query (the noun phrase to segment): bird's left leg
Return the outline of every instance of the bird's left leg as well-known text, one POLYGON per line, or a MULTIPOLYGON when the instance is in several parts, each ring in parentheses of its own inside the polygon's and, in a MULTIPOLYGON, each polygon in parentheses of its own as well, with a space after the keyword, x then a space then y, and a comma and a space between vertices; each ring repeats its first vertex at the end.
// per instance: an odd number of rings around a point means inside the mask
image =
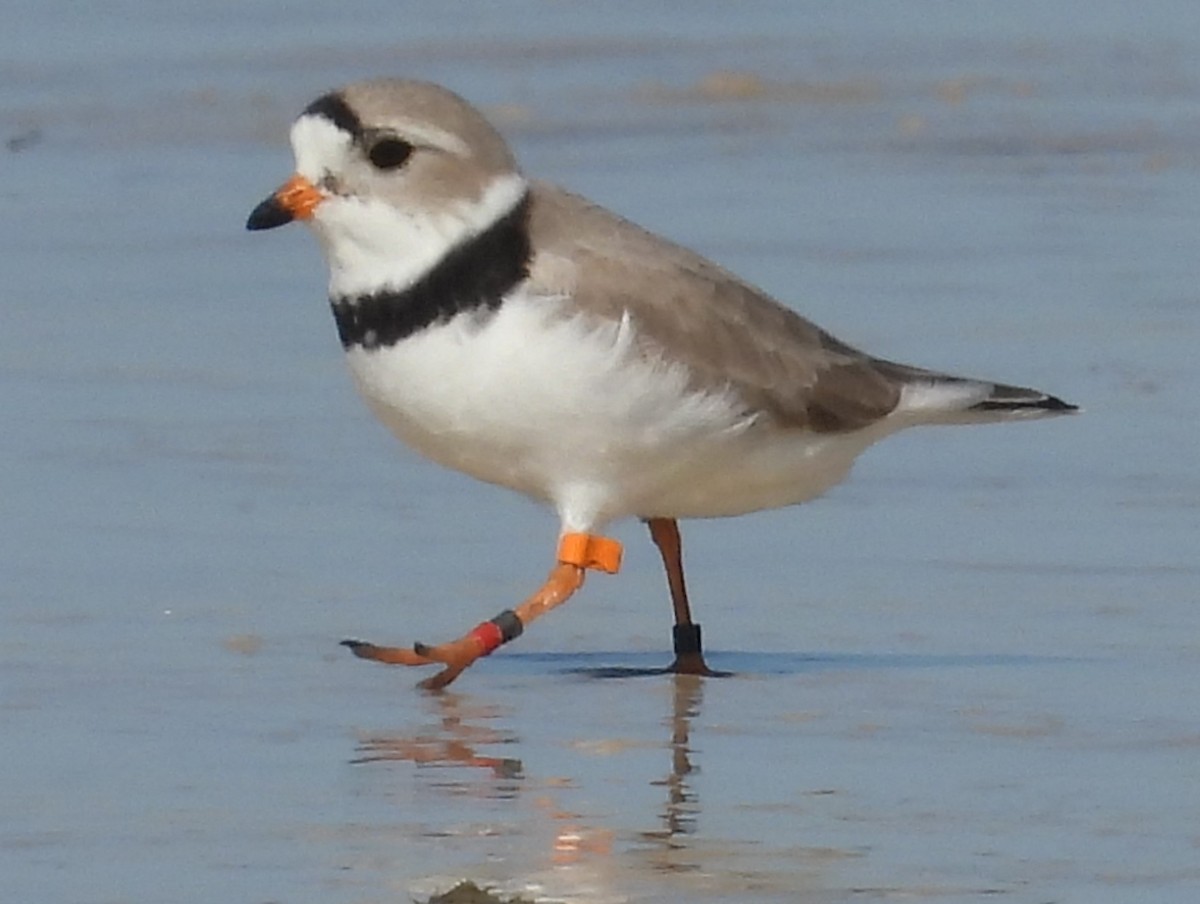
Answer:
POLYGON ((529 623, 565 602, 583 585, 585 570, 592 569, 615 573, 619 570, 622 546, 615 540, 588 534, 568 533, 560 538, 557 562, 542 587, 514 609, 506 610, 456 640, 434 646, 417 643, 411 648, 379 646, 362 641, 348 640, 342 642, 358 657, 387 664, 415 666, 439 663, 445 666, 444 670, 419 683, 423 689, 436 689, 446 686, 478 659, 489 654, 501 645, 518 637, 529 623))

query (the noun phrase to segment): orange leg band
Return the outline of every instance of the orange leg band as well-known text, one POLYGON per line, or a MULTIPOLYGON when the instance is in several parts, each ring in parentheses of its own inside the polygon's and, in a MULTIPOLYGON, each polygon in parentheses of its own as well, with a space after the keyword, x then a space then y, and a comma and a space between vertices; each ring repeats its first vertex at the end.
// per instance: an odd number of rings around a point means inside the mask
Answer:
POLYGON ((567 533, 561 536, 558 551, 558 562, 565 564, 574 565, 580 568, 603 571, 610 574, 616 574, 620 568, 623 550, 621 544, 614 539, 583 533, 567 533))

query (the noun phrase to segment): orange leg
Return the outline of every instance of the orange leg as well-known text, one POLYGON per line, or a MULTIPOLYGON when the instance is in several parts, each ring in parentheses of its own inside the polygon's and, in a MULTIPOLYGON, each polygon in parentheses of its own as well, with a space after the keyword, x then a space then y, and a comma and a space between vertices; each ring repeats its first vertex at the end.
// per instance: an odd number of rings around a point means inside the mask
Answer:
POLYGON ((673 632, 675 659, 667 671, 682 674, 713 675, 718 674, 709 669, 703 658, 700 625, 692 622, 682 564, 681 540, 676 519, 652 518, 646 520, 653 541, 659 550, 666 572, 674 613, 675 623, 673 632))
POLYGON ((541 588, 513 610, 506 610, 456 640, 434 646, 417 643, 411 648, 381 646, 357 640, 348 640, 341 642, 360 658, 387 664, 418 666, 440 663, 446 668, 421 682, 419 686, 425 689, 438 689, 446 686, 478 659, 489 654, 501 645, 519 636, 527 625, 568 600, 583 585, 585 569, 590 568, 616 573, 620 563, 620 544, 605 538, 582 534, 565 534, 560 542, 558 561, 541 588))

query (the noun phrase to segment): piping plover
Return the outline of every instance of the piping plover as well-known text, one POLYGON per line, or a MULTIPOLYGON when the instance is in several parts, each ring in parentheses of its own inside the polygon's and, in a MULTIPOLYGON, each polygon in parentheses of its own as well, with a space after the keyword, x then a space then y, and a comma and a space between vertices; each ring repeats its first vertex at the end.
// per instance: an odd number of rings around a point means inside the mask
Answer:
POLYGON ((872 357, 840 341, 724 269, 571 193, 524 177, 499 132, 468 102, 438 85, 408 80, 377 80, 347 86, 313 101, 291 127, 296 174, 251 213, 246 227, 260 231, 303 219, 315 232, 330 267, 329 298, 350 371, 368 405, 403 441, 436 462, 526 494, 555 508, 561 523, 556 562, 544 584, 531 597, 448 644, 404 648, 345 641, 357 656, 386 663, 445 666, 421 685, 439 688, 577 591, 588 569, 616 573, 622 546, 600 532, 616 518, 645 520, 664 562, 675 619, 675 672, 708 673, 686 595, 676 519, 735 515, 808 501, 842 480, 861 451, 889 434, 909 426, 1025 419, 1074 412, 1076 407, 1038 390, 948 375, 872 357))

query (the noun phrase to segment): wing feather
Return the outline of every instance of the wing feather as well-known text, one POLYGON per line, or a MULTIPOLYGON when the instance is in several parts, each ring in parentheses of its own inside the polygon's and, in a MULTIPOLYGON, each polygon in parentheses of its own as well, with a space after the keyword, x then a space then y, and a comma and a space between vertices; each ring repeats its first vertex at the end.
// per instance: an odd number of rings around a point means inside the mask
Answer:
POLYGON ((697 389, 733 390, 743 399, 748 411, 768 417, 779 425, 823 432, 840 432, 862 428, 895 410, 903 385, 878 367, 875 359, 847 345, 757 289, 696 254, 652 234, 583 199, 554 188, 536 186, 531 220, 537 254, 531 277, 546 294, 569 293, 583 312, 611 322, 628 315, 647 352, 684 365, 697 389))

